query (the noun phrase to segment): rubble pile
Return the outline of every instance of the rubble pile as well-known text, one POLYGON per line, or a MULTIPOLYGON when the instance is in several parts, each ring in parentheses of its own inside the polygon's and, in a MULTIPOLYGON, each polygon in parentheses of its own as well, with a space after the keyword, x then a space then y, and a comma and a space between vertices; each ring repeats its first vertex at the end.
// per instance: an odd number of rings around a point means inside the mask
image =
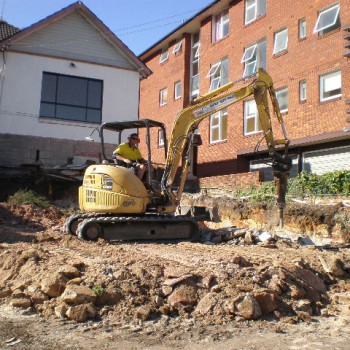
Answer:
MULTIPOLYGON (((23 222, 17 221, 10 215, 2 215, 0 229, 0 303, 21 309, 25 312, 35 312, 47 318, 55 318, 83 322, 90 319, 108 320, 113 324, 123 325, 132 323, 161 322, 165 319, 190 320, 204 324, 221 324, 251 320, 271 320, 292 323, 310 321, 313 317, 339 315, 350 316, 349 300, 350 290, 350 254, 347 248, 325 250, 314 245, 299 245, 291 244, 267 231, 231 227, 204 231, 201 242, 152 243, 148 242, 93 242, 81 241, 77 237, 62 234, 58 229, 63 219, 60 215, 43 213, 42 220, 37 216, 38 222, 46 229, 34 231, 32 226, 26 231, 23 222), (16 242, 11 238, 15 233, 16 242)), ((12 213, 10 207, 2 206, 2 213, 6 209, 10 213, 18 215, 19 207, 12 213)))

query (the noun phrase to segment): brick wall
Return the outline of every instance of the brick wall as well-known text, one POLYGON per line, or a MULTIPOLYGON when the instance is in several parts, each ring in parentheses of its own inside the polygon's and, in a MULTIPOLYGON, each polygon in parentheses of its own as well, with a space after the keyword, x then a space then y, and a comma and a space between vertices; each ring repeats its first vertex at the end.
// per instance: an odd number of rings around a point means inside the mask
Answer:
POLYGON ((258 187, 261 183, 263 174, 257 171, 257 172, 244 173, 238 174, 225 175, 221 176, 205 177, 199 179, 199 185, 201 189, 227 189, 244 188, 253 185, 258 187))
MULTIPOLYGON (((319 10, 334 4, 334 0, 294 0, 293 5, 287 0, 267 0, 267 14, 248 25, 244 25, 244 1, 222 1, 208 10, 208 16, 199 22, 198 18, 193 19, 193 28, 197 27, 201 34, 200 79, 200 90, 201 96, 209 91, 210 79, 206 77, 211 65, 227 56, 229 60, 229 81, 235 81, 242 78, 244 67, 241 61, 245 48, 264 38, 266 39, 267 72, 273 77, 275 89, 287 87, 289 92, 288 112, 284 114, 286 130, 290 139, 302 139, 341 131, 346 124, 346 100, 350 100, 350 59, 343 56, 344 48, 344 30, 338 29, 320 37, 313 33, 319 10), (319 75, 340 69, 342 74, 342 98, 321 103, 319 99, 319 75), (214 12, 224 3, 229 4, 230 32, 228 36, 216 43, 212 42, 212 24, 210 11, 214 12), (281 55, 273 56, 274 34, 278 30, 288 27, 288 50, 281 55), (307 35, 305 40, 298 40, 298 20, 305 17, 307 25, 307 35), (307 80, 307 100, 303 103, 299 103, 299 80, 307 80)), ((183 48, 181 54, 172 55, 174 40, 169 47, 169 60, 162 64, 159 63, 160 51, 150 55, 146 53, 141 57, 153 72, 151 76, 141 82, 140 103, 140 118, 153 118, 165 122, 169 131, 176 115, 182 108, 188 106, 190 66, 191 35, 182 33, 178 31, 183 37, 183 48), (179 80, 183 82, 183 99, 174 101, 174 82, 179 80), (167 105, 159 107, 159 90, 168 86, 169 97, 167 105)), ((244 136, 244 105, 242 101, 228 107, 228 131, 227 140, 214 144, 209 143, 209 117, 199 125, 203 145, 199 147, 197 162, 200 176, 216 175, 248 171, 249 162, 246 158, 236 156, 241 150, 252 149, 262 137, 261 133, 244 136)), ((350 24, 350 2, 346 0, 339 0, 341 23, 343 27, 350 24)), ((277 128, 276 137, 280 138, 282 134, 277 128)), ((237 88, 241 87, 248 82, 239 82, 237 88)), ((158 149, 153 156, 158 157, 158 149)), ((277 126, 276 120, 272 125, 277 126)))

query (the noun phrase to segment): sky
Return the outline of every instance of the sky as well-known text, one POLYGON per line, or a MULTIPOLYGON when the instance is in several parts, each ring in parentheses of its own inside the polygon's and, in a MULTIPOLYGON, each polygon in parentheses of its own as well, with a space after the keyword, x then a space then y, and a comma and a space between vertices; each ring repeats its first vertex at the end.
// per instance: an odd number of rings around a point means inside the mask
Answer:
MULTIPOLYGON (((137 55, 141 54, 155 43, 212 2, 214 0, 83 0, 82 2, 126 45, 137 55)), ((0 0, 0 9, 2 19, 18 28, 23 29, 68 6, 77 1, 73 0, 0 0)))

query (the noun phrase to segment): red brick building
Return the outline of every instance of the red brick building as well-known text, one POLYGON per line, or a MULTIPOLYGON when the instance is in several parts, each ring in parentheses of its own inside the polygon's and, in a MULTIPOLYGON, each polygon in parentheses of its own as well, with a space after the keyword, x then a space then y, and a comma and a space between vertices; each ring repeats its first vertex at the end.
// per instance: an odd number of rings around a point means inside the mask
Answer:
MULTIPOLYGON (((212 3, 140 55, 141 60, 152 70, 153 74, 141 82, 140 101, 140 117, 165 121, 169 135, 176 114, 182 109, 190 105, 193 99, 229 82, 238 80, 256 71, 259 66, 265 68, 272 77, 288 135, 291 141, 290 153, 293 157, 292 176, 303 170, 320 173, 337 169, 350 169, 350 0, 297 0, 293 1, 281 0, 217 0, 212 3)), ((264 142, 257 153, 253 151, 262 136, 255 103, 251 97, 246 100, 236 103, 204 120, 199 126, 202 144, 194 154, 193 174, 199 177, 205 177, 241 173, 257 170, 264 170, 267 179, 272 179, 264 161, 268 158, 264 142)), ((163 150, 160 141, 154 154, 155 160, 160 157, 163 150)), ((237 83, 237 89, 249 81, 243 80, 237 83)))

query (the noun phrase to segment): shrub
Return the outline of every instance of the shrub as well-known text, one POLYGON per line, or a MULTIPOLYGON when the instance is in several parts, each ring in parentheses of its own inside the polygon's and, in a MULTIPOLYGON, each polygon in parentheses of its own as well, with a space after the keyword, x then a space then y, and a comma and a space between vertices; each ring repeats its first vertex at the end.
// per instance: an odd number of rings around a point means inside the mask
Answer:
POLYGON ((13 195, 9 197, 8 202, 11 204, 19 205, 22 204, 33 204, 43 208, 46 208, 50 206, 50 204, 48 200, 43 197, 38 195, 34 191, 25 189, 26 190, 20 190, 18 191, 13 195))

